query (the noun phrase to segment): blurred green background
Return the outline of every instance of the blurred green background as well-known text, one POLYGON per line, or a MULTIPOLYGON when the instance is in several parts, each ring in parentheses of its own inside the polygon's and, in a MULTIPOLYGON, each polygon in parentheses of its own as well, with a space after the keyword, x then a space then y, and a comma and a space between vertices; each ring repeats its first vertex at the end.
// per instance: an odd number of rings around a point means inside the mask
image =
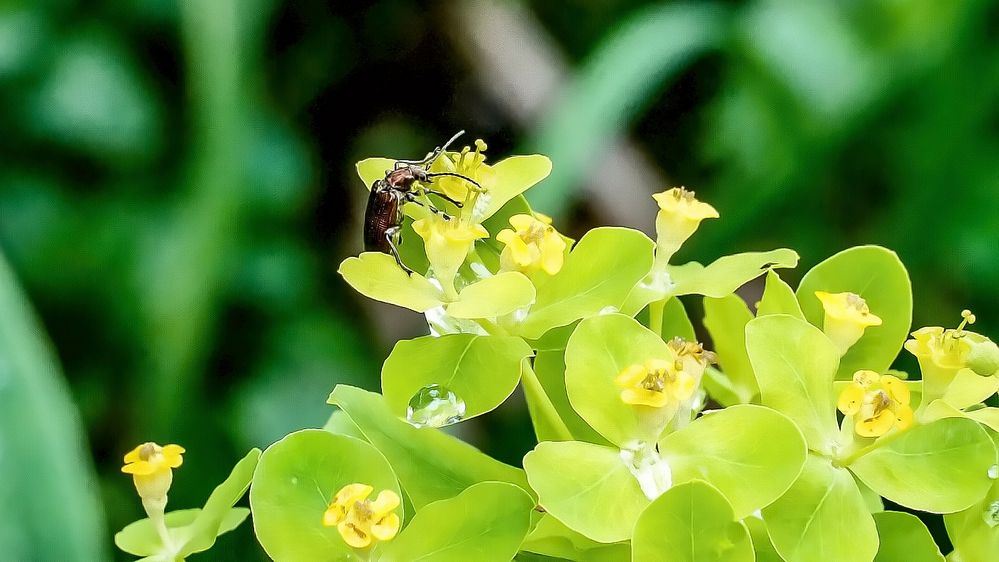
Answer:
MULTIPOLYGON (((718 208, 723 219, 707 223, 678 257, 705 261, 733 252, 787 246, 800 251, 803 267, 784 276, 795 283, 803 271, 837 250, 860 243, 879 243, 897 250, 914 278, 915 325, 956 325, 962 307, 976 311, 982 333, 999 334, 999 3, 990 0, 756 1, 683 4, 609 0, 474 2, 267 0, 7 1, 0 4, 0 246, 13 274, 0 266, 0 547, 15 560, 125 559, 110 546, 112 533, 142 514, 130 480, 119 472, 121 456, 140 441, 178 442, 189 450, 170 495, 172 508, 197 506, 250 446, 264 446, 293 429, 322 424, 329 411, 324 399, 336 382, 376 389, 380 363, 396 339, 421 334, 420 317, 360 299, 334 273, 340 260, 360 251, 360 217, 365 195, 352 164, 366 155, 419 157, 459 128, 488 141, 493 159, 515 151, 540 151, 552 157, 556 171, 530 198, 571 235, 600 224, 623 224, 651 231, 655 207, 648 194, 682 183, 718 208)), ((458 427, 463 436, 504 460, 517 463, 533 439, 522 401, 515 399, 484 420, 458 427)), ((246 524, 200 560, 264 560, 246 524)))

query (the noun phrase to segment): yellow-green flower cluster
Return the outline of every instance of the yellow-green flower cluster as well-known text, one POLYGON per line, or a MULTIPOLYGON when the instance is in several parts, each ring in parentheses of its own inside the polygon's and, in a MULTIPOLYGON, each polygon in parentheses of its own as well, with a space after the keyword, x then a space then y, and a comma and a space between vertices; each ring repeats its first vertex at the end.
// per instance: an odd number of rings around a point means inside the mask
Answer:
POLYGON ((861 370, 854 373, 853 382, 843 390, 838 399, 838 408, 845 416, 853 416, 855 432, 862 437, 875 438, 884 435, 893 429, 904 430, 912 424, 913 412, 910 406, 910 393, 904 382, 892 375, 884 375, 868 370, 861 370))
POLYGON ((388 541, 395 537, 400 527, 400 518, 394 511, 400 506, 400 497, 391 490, 382 490, 373 501, 368 499, 373 491, 373 486, 360 483, 352 483, 339 490, 323 515, 323 526, 336 527, 340 535, 347 544, 355 548, 366 548, 376 541, 388 541))

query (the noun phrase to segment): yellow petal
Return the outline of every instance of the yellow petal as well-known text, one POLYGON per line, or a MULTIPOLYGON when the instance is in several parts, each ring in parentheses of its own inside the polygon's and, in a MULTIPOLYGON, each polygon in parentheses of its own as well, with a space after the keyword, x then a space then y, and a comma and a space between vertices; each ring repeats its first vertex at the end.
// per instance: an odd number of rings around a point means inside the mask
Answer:
POLYGON ((528 231, 538 221, 533 216, 525 214, 518 214, 510 217, 509 222, 518 232, 528 231))
POLYGON ((336 526, 344 520, 346 516, 346 513, 343 507, 337 504, 331 504, 323 515, 323 525, 327 527, 336 526))
POLYGON ((621 397, 622 401, 628 404, 635 405, 642 405, 657 408, 665 406, 670 403, 670 398, 666 393, 649 390, 642 388, 637 389, 633 388, 622 390, 621 397))
POLYGON ((351 505, 357 501, 362 501, 368 497, 373 490, 372 486, 365 484, 353 483, 345 486, 338 491, 334 498, 332 503, 344 506, 351 505))
POLYGON ((895 412, 896 426, 900 430, 906 429, 912 425, 913 419, 913 410, 907 405, 902 405, 897 408, 895 412))
POLYGON ((350 546, 356 548, 365 548, 371 544, 371 536, 348 521, 344 521, 336 525, 339 533, 345 542, 350 546))
POLYGON ((371 527, 371 534, 376 538, 381 541, 391 540, 398 532, 400 525, 400 518, 394 513, 390 513, 371 527))
POLYGON ((420 219, 413 222, 412 226, 414 230, 419 236, 425 240, 427 240, 431 234, 431 221, 428 219, 420 219))
POLYGON ((501 243, 508 245, 515 239, 519 240, 519 238, 513 230, 507 229, 502 229, 496 236, 496 240, 501 243))
POLYGON ((889 410, 884 410, 874 417, 857 422, 855 429, 858 435, 865 437, 880 437, 889 431, 896 422, 894 413, 889 410))
POLYGON ((370 507, 373 513, 376 518, 380 517, 392 511, 400 505, 400 498, 396 493, 390 490, 384 490, 379 493, 376 499, 370 503, 370 507))
POLYGON ((614 380, 617 385, 627 387, 633 386, 638 384, 646 377, 646 369, 641 365, 637 364, 633 364, 621 371, 614 380))
POLYGON ((903 381, 892 375, 883 375, 880 380, 881 385, 885 388, 893 401, 901 405, 908 406, 910 402, 910 391, 903 381))
POLYGON ((175 444, 168 444, 163 447, 163 454, 168 456, 173 455, 179 455, 185 453, 186 451, 183 447, 175 444))
POLYGON ((124 473, 136 475, 150 475, 157 471, 153 464, 146 461, 133 462, 122 467, 121 471, 124 473))
POLYGON ((137 446, 132 450, 124 455, 123 459, 124 463, 132 463, 137 462, 141 460, 140 454, 140 450, 146 445, 142 444, 137 446))
POLYGON ((542 265, 542 269, 550 275, 554 275, 560 271, 564 261, 564 255, 566 243, 556 232, 552 231, 544 236, 541 241, 540 246, 542 265))
POLYGON ((693 394, 696 388, 696 379, 684 371, 679 371, 676 376, 676 380, 672 386, 672 392, 674 397, 679 401, 683 401, 689 399, 693 394))
POLYGON ((838 401, 837 406, 840 411, 848 416, 856 414, 860 409, 865 395, 864 390, 860 384, 856 383, 852 383, 845 388, 840 395, 838 401))

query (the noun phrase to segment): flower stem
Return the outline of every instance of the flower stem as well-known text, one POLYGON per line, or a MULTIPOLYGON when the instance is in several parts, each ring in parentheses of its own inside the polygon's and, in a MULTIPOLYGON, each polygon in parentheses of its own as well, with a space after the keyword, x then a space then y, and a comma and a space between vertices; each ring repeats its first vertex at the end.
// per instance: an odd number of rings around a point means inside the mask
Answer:
POLYGON ((525 359, 521 379, 528 405, 529 411, 535 430, 536 435, 539 441, 545 440, 568 441, 574 440, 572 434, 558 413, 553 403, 545 391, 532 366, 530 359, 525 359), (543 439, 542 435, 549 433, 552 439, 543 439))

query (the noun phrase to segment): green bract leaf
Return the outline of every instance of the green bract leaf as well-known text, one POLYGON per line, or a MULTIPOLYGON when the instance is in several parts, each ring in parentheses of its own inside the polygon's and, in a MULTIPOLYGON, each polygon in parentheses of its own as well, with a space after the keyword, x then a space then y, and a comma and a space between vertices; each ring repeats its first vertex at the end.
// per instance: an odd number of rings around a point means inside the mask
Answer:
POLYGON ((641 364, 650 359, 667 359, 673 356, 660 337, 631 318, 620 314, 609 314, 589 318, 581 322, 570 338, 567 347, 565 380, 568 397, 573 407, 590 426, 610 441, 620 446, 634 440, 655 441, 658 437, 659 424, 647 423, 645 416, 650 415, 649 408, 632 406, 621 401, 621 388, 613 381, 621 371, 633 364, 641 364))
POLYGON ((746 348, 745 325, 754 318, 744 301, 736 295, 731 294, 721 298, 704 298, 705 319, 704 324, 708 330, 720 363, 721 370, 731 383, 731 387, 737 394, 740 402, 749 403, 759 391, 746 348))
POLYGON ((322 429, 335 434, 344 435, 357 438, 362 440, 366 440, 363 434, 346 413, 341 410, 337 409, 330 416, 322 429))
POLYGON ((981 376, 966 368, 958 371, 952 382, 947 388, 942 399, 952 406, 958 409, 963 409, 982 402, 996 393, 999 388, 999 376, 981 376))
POLYGON ((374 446, 388 459, 417 510, 431 502, 452 497, 473 484, 485 481, 504 481, 529 489, 523 471, 490 458, 470 445, 433 428, 416 428, 392 414, 382 396, 350 386, 338 385, 330 395, 329 402, 340 406, 374 446))
POLYGON ((987 517, 995 523, 993 507, 999 500, 999 480, 997 480, 986 495, 978 502, 967 509, 956 513, 945 515, 944 520, 947 532, 955 549, 952 559, 970 562, 994 560, 996 554, 999 550, 999 527, 986 521, 987 517))
POLYGON ((857 370, 866 369, 882 372, 888 369, 900 350, 910 330, 912 311, 912 299, 911 286, 907 272, 895 253, 879 246, 859 246, 842 251, 817 265, 804 276, 796 293, 805 318, 814 325, 822 327, 824 319, 824 310, 814 292, 821 291, 832 293, 851 292, 861 296, 874 314, 882 319, 883 325, 868 327, 859 341, 849 349, 840 362, 838 378, 850 379, 857 370))
POLYGON ((756 562, 784 562, 775 549, 767 531, 766 525, 762 519, 754 516, 745 518, 743 522, 749 530, 754 550, 756 554, 756 562))
POLYGON ((674 295, 699 294, 712 297, 723 297, 733 292, 747 282, 767 272, 772 267, 796 267, 799 257, 795 251, 788 249, 779 249, 766 252, 750 252, 721 257, 707 266, 694 262, 667 268, 675 286, 670 293, 674 295))
POLYGON ((805 319, 793 290, 775 271, 771 270, 767 274, 765 288, 757 312, 758 316, 777 314, 785 314, 805 319))
MULTIPOLYGON (((130 524, 116 534, 114 538, 115 545, 123 551, 136 556, 153 556, 162 551, 164 547, 156 528, 147 517, 130 524)), ((165 520, 168 531, 176 544, 181 544, 188 541, 190 537, 191 526, 201 513, 202 509, 193 509, 177 510, 166 513, 165 520)), ((246 519, 250 512, 247 508, 238 507, 229 509, 225 511, 215 535, 219 536, 236 528, 246 519)))
POLYGON ((434 383, 453 392, 466 404, 465 419, 493 410, 513 392, 520 379, 523 360, 533 354, 531 349, 521 338, 506 336, 482 336, 471 334, 455 334, 437 337, 427 336, 398 342, 383 365, 381 379, 385 401, 397 416, 405 417, 411 400, 419 390, 434 383))
MULTIPOLYGON (((291 434, 267 448, 261 457, 255 473, 250 491, 250 502, 257 539, 269 556, 277 562, 325 559, 358 560, 353 549, 345 543, 335 527, 322 526, 323 515, 335 494, 344 486, 354 483, 368 484, 374 488, 374 495, 385 489, 402 495, 392 469, 384 457, 373 447, 364 441, 319 430, 302 430, 291 434)), ((403 519, 402 508, 396 512, 403 519)))
MULTIPOLYGON (((587 424, 573 408, 569 401, 565 384, 565 373, 564 350, 554 351, 539 351, 534 361, 534 370, 546 394, 553 404, 558 414, 576 440, 599 444, 609 444, 609 442, 587 424)), ((557 440, 557 434, 553 428, 548 428, 537 436, 539 441, 552 440, 557 440)), ((528 400, 528 406, 532 408, 532 399, 525 388, 525 394, 528 400)), ((532 413, 532 418, 535 422, 545 419, 532 413)))
POLYGON ((522 550, 555 558, 587 562, 601 560, 613 561, 630 560, 631 552, 629 545, 620 543, 609 545, 595 541, 567 527, 557 519, 548 514, 544 514, 521 546, 522 550))
POLYGON ((962 510, 979 500, 992 483, 986 473, 995 460, 995 450, 989 436, 975 421, 963 418, 947 418, 925 425, 918 425, 896 436, 885 438, 885 443, 856 459, 849 467, 861 480, 877 493, 898 504, 915 509, 936 513, 947 513, 962 510))
POLYGON ((874 562, 944 562, 944 558, 925 525, 917 516, 908 513, 885 511, 873 515, 881 542, 874 562))
POLYGON ((792 484, 798 476, 805 461, 807 451, 803 437, 797 427, 785 416, 768 408, 752 405, 738 405, 700 417, 688 426, 665 436, 659 443, 660 454, 670 465, 674 484, 697 480, 705 480, 720 491, 727 499, 737 519, 742 519, 779 498, 792 484))
POLYGON ((472 217, 479 222, 484 221, 501 209, 507 202, 518 196, 548 176, 552 170, 552 163, 546 156, 536 154, 509 157, 492 165, 492 170, 495 174, 495 182, 486 193, 479 196, 472 217))
POLYGON ((670 562, 753 562, 755 557, 748 529, 733 517, 732 509, 724 495, 710 485, 702 481, 692 481, 672 488, 655 500, 640 516, 635 527, 633 542, 633 562, 656 562, 664 560, 667 555, 670 562))
POLYGON ((351 286, 360 293, 370 298, 421 312, 443 305, 443 294, 423 276, 417 273, 409 274, 400 268, 391 255, 375 252, 365 252, 356 257, 349 257, 342 262, 338 271, 351 286))
POLYGON ((965 413, 965 415, 969 418, 977 421, 989 427, 992 431, 999 432, 999 408, 991 407, 987 407, 965 413))
POLYGON ((799 426, 810 448, 823 453, 830 453, 838 437, 832 381, 836 370, 839 353, 835 346, 821 331, 804 321, 787 315, 770 315, 757 318, 748 323, 746 329, 746 342, 751 362, 760 388, 762 403, 787 415, 799 426))
POLYGON ((689 341, 696 341, 696 337, 695 332, 684 306, 677 296, 668 299, 664 306, 663 315, 662 335, 664 340, 668 341, 674 337, 680 337, 689 341))
POLYGON ((451 317, 468 319, 475 318, 491 318, 504 315, 532 304, 535 299, 535 287, 526 276, 518 272, 503 272, 470 285, 461 290, 458 301, 447 304, 447 312, 451 317))
POLYGON ((529 530, 534 503, 531 497, 518 486, 499 482, 483 482, 469 487, 454 498, 434 502, 425 506, 415 515, 407 528, 396 538, 380 547, 380 555, 374 559, 383 562, 464 562, 470 560, 512 560, 529 530))
POLYGON ((179 557, 186 557, 190 554, 207 550, 213 546, 218 535, 227 531, 221 529, 225 518, 231 515, 233 505, 242 498, 250 484, 262 452, 258 449, 254 448, 242 459, 234 467, 227 479, 214 489, 197 517, 190 526, 188 540, 179 549, 179 557))
POLYGON ((872 562, 878 548, 878 537, 873 519, 853 478, 846 469, 833 467, 828 460, 810 454, 800 475, 784 496, 761 511, 774 546, 786 562, 844 561, 857 562, 872 562))
POLYGON ((636 519, 649 501, 616 450, 598 445, 570 441, 566 442, 543 442, 525 456, 524 465, 531 487, 538 493, 540 506, 570 528, 598 542, 607 543, 630 539, 636 519))
POLYGON ((651 269, 654 243, 641 232, 625 228, 603 227, 590 230, 573 248, 561 270, 539 289, 535 303, 520 329, 521 334, 530 339, 537 338, 549 330, 598 313, 608 307, 618 308, 638 281, 651 269))
POLYGON ((395 162, 392 158, 374 157, 370 157, 356 163, 356 171, 366 189, 370 191, 371 187, 375 181, 383 179, 387 172, 394 169, 395 162))

